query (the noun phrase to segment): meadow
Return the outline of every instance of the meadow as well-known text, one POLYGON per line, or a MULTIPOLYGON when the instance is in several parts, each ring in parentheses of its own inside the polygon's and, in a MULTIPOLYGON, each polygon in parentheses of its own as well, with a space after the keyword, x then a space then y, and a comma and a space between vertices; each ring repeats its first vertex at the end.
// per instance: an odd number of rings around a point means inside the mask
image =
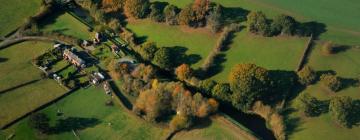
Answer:
MULTIPOLYGON (((130 114, 121 107, 118 100, 114 99, 114 106, 106 106, 104 102, 111 100, 111 96, 105 94, 104 90, 100 87, 91 87, 87 89, 81 89, 75 92, 63 99, 40 111, 48 115, 53 126, 57 120, 69 117, 78 118, 81 120, 91 119, 96 121, 96 123, 85 124, 86 128, 77 131, 78 136, 82 139, 124 139, 164 139, 167 130, 156 127, 151 124, 144 121, 132 114, 130 114), (57 116, 58 109, 62 112, 62 116, 57 116)), ((41 138, 50 139, 77 139, 70 130, 58 132, 56 134, 46 135, 40 135, 32 128, 28 124, 28 119, 25 119, 6 130, 4 130, 2 135, 7 136, 13 133, 17 135, 13 139, 37 139, 41 138)), ((73 128, 77 128, 76 124, 69 124, 73 128)))
POLYGON ((211 78, 220 82, 227 82, 227 78, 233 66, 240 63, 252 63, 270 70, 279 70, 292 71, 296 69, 300 59, 302 56, 308 38, 290 37, 283 36, 275 37, 263 37, 255 35, 250 34, 246 31, 243 31, 236 33, 228 50, 219 55, 223 57, 221 61, 219 66, 215 68, 220 72, 211 78))
MULTIPOLYGON (((272 18, 279 14, 285 14, 290 15, 294 17, 298 20, 304 22, 315 21, 321 23, 325 23, 327 31, 320 36, 320 39, 327 40, 331 40, 337 43, 343 44, 354 45, 360 45, 360 26, 358 26, 360 23, 360 12, 357 11, 360 7, 360 1, 352 0, 345 1, 335 0, 327 1, 329 0, 320 0, 316 1, 310 0, 295 1, 287 0, 212 0, 212 2, 216 2, 221 4, 226 7, 233 8, 242 8, 246 10, 257 11, 263 11, 268 17, 272 18)), ((161 1, 170 3, 178 6, 183 7, 192 2, 192 0, 152 0, 155 1, 161 1)))
POLYGON ((9 122, 18 118, 25 114, 50 101, 64 94, 66 90, 60 86, 54 81, 50 79, 41 79, 40 75, 41 71, 31 64, 31 60, 37 56, 43 53, 53 45, 48 43, 30 42, 26 42, 24 43, 18 44, 2 50, 0 52, 0 57, 6 60, 4 62, 0 62, 0 92, 1 90, 0 99, 0 109, 2 112, 0 116, 1 120, 0 122, 0 126, 2 126, 9 122))
POLYGON ((156 23, 149 20, 140 20, 136 21, 128 22, 127 28, 128 28, 135 33, 137 37, 143 38, 149 41, 155 42, 159 47, 179 47, 186 48, 186 54, 200 60, 196 62, 193 66, 194 68, 199 67, 210 52, 215 44, 218 35, 214 35, 209 31, 205 29, 192 29, 187 27, 175 26, 170 26, 160 23, 156 23))
POLYGON ((18 27, 24 23, 26 18, 33 15, 39 10, 41 2, 40 0, 25 0, 27 1, 21 0, 3 0, 5 1, 1 1, 2 7, 1 5, 0 12, 0 36, 4 36, 13 31, 18 27))
MULTIPOLYGON (((290 135, 290 138, 295 140, 306 139, 360 139, 360 126, 355 126, 350 129, 342 127, 334 123, 329 113, 325 113, 318 117, 308 118, 303 117, 303 115, 296 112, 292 114, 291 113, 290 117, 299 119, 299 125, 293 134, 290 135)), ((360 50, 356 48, 351 48, 342 52, 336 54, 330 55, 323 55, 321 51, 321 45, 316 45, 309 58, 309 65, 315 70, 324 72, 330 70, 336 72, 338 76, 344 78, 348 78, 355 79, 359 77, 360 73, 360 50)), ((357 86, 351 86, 347 85, 347 87, 335 93, 326 88, 322 86, 320 82, 318 82, 313 85, 308 86, 303 92, 308 93, 321 100, 328 100, 334 96, 349 96, 355 99, 360 99, 360 88, 357 86)))
POLYGON ((51 16, 47 18, 43 21, 45 23, 42 23, 41 30, 46 31, 53 31, 62 33, 66 35, 70 35, 78 38, 85 39, 90 39, 90 38, 93 33, 91 33, 88 29, 88 27, 83 24, 69 14, 67 13, 62 13, 64 14, 53 16, 51 16))

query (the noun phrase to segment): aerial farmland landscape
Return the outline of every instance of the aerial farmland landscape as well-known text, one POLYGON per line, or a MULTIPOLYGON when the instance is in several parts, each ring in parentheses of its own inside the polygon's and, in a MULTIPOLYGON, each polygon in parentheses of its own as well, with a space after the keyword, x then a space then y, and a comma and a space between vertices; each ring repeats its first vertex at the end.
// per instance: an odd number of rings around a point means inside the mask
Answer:
POLYGON ((0 0, 0 94, 0 140, 360 140, 360 0, 148 0, 0 0))

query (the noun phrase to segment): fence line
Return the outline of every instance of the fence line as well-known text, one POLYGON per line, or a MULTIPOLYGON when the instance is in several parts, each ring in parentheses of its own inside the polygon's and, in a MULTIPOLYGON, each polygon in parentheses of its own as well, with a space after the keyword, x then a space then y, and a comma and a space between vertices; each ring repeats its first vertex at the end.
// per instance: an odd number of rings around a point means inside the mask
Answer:
POLYGON ((34 113, 45 108, 54 103, 64 98, 72 93, 78 89, 80 88, 78 87, 76 88, 74 88, 70 90, 64 94, 56 98, 55 99, 48 102, 36 108, 31 111, 28 112, 20 117, 19 117, 16 119, 9 122, 2 126, 1 125, 1 129, 5 129, 18 122, 24 118, 25 118, 33 113, 34 113))
POLYGON ((300 71, 303 67, 305 64, 308 56, 310 53, 312 45, 313 47, 313 42, 314 38, 313 35, 311 35, 306 45, 303 53, 301 57, 298 65, 296 69, 296 71, 300 71))

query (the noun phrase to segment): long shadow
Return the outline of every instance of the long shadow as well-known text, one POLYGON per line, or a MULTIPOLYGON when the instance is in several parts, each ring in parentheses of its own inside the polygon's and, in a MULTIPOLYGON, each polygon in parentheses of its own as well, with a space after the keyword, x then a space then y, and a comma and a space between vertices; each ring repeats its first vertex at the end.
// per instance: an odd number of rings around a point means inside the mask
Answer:
POLYGON ((175 56, 172 59, 175 65, 179 65, 184 63, 187 64, 191 65, 196 63, 201 60, 201 56, 197 54, 186 54, 186 53, 188 50, 188 48, 180 46, 173 46, 175 47, 170 47, 172 55, 173 56, 175 56))
POLYGON ((312 34, 315 40, 317 40, 319 36, 323 33, 327 31, 326 26, 325 24, 313 21, 309 22, 301 23, 298 23, 297 28, 297 34, 305 36, 310 36, 312 34))
POLYGON ((223 19, 225 22, 225 24, 234 23, 238 23, 246 20, 246 16, 248 15, 250 11, 244 9, 239 7, 224 7, 223 10, 222 15, 223 13, 223 19))
POLYGON ((41 80, 42 79, 37 79, 35 80, 34 80, 21 84, 7 89, 0 91, 0 94, 3 94, 7 92, 12 91, 25 86, 35 83, 41 80))
POLYGON ((253 114, 247 114, 243 112, 236 109, 230 105, 222 105, 224 106, 220 106, 220 110, 228 115, 235 120, 249 129, 256 134, 262 139, 267 140, 275 140, 276 138, 274 136, 273 132, 266 127, 266 121, 261 117, 257 115, 253 114))
POLYGON ((358 79, 346 78, 340 78, 341 84, 341 86, 340 90, 341 90, 351 87, 358 87, 360 85, 360 81, 358 79))
POLYGON ((302 85, 298 83, 297 75, 294 71, 274 70, 270 70, 269 72, 269 76, 271 80, 270 86, 271 90, 271 94, 267 94, 270 95, 264 98, 264 102, 267 104, 272 104, 281 102, 282 100, 292 98, 297 96, 305 87, 301 86, 302 85))
POLYGON ((55 23, 57 18, 65 13, 65 11, 63 10, 59 10, 61 9, 57 8, 53 10, 52 10, 51 14, 49 14, 40 20, 37 20, 41 22, 38 23, 39 27, 39 28, 43 28, 47 25, 50 25, 55 23))
POLYGON ((300 131, 304 129, 299 127, 299 126, 301 123, 301 119, 298 117, 294 117, 289 115, 295 112, 297 111, 293 108, 289 108, 287 109, 283 111, 282 111, 281 115, 284 116, 285 128, 286 128, 285 130, 288 140, 290 135, 300 131))
POLYGON ((355 99, 357 100, 354 100, 352 104, 353 106, 351 117, 349 118, 350 120, 350 127, 357 126, 359 126, 360 124, 360 101, 359 99, 355 99))
POLYGON ((70 132, 73 130, 81 130, 90 127, 92 127, 100 123, 100 122, 98 119, 94 118, 87 118, 73 117, 69 117, 65 119, 63 119, 57 120, 57 121, 56 125, 50 128, 50 134, 58 134, 66 132, 70 132))
POLYGON ((122 94, 120 90, 113 81, 109 81, 109 83, 114 92, 116 96, 118 96, 121 101, 128 110, 132 110, 133 106, 133 104, 122 94))
POLYGON ((8 61, 8 58, 1 58, 0 56, 0 63, 8 61))

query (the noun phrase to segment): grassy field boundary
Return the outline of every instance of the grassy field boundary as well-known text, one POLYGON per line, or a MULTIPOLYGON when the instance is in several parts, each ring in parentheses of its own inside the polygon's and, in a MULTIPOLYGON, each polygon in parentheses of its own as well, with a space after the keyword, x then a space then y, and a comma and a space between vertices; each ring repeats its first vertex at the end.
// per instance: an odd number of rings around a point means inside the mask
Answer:
POLYGON ((250 139, 257 140, 259 140, 259 137, 253 132, 239 123, 235 120, 226 114, 221 112, 218 112, 218 116, 217 114, 216 119, 220 120, 221 123, 230 127, 232 127, 228 125, 233 125, 233 127, 238 128, 240 133, 242 133, 242 134, 250 139))
POLYGON ((48 106, 49 106, 54 103, 66 97, 78 89, 79 88, 76 88, 72 89, 60 96, 40 106, 17 118, 12 121, 11 121, 7 123, 2 126, 0 126, 1 129, 5 129, 11 126, 16 123, 32 114, 45 108, 48 106))
POLYGON ((305 64, 308 57, 310 53, 311 49, 312 45, 313 47, 313 42, 314 38, 312 33, 305 47, 302 55, 299 62, 297 67, 296 70, 296 71, 300 71, 305 64))

